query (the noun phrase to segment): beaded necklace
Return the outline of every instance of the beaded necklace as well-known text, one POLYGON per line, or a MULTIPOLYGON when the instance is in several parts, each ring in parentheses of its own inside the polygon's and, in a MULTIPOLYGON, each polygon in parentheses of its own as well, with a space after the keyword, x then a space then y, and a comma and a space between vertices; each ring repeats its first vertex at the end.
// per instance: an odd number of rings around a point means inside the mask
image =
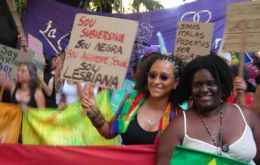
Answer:
MULTIPOLYGON (((220 127, 219 133, 218 140, 215 140, 215 139, 212 134, 208 128, 206 124, 206 122, 200 112, 199 115, 201 122, 205 129, 207 133, 211 139, 215 147, 216 146, 217 148, 220 147, 222 148, 220 149, 224 152, 228 152, 229 150, 229 146, 227 144, 223 144, 223 129, 224 125, 223 116, 223 110, 221 107, 219 115, 220 127)), ((220 152, 219 154, 221 154, 220 152)))

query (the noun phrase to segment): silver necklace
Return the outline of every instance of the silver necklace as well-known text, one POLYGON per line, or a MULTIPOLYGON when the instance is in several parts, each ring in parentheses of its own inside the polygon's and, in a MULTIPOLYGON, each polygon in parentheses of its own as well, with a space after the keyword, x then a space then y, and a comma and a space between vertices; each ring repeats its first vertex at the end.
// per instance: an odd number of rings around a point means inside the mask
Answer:
POLYGON ((150 129, 156 122, 156 121, 150 119, 146 119, 146 122, 148 125, 150 129))

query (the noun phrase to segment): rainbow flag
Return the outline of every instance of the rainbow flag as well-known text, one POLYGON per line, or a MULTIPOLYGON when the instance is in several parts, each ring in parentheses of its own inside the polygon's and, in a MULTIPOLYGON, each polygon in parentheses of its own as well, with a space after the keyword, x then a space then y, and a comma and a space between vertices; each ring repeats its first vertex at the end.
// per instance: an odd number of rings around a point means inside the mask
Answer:
MULTIPOLYGON (((88 118, 82 108, 80 101, 68 105, 63 111, 57 111, 57 109, 50 108, 42 109, 32 108, 28 110, 28 112, 23 115, 22 136, 22 140, 23 144, 37 144, 60 145, 72 145, 76 146, 89 145, 116 145, 119 143, 118 138, 108 140, 101 136, 88 118)), ((109 121, 112 117, 112 112, 102 108, 106 111, 100 111, 105 117, 109 121)))
MULTIPOLYGON (((239 62, 240 58, 239 60, 240 54, 241 53, 236 53, 238 52, 234 53, 231 53, 231 64, 233 65, 237 65, 241 62, 239 62)), ((249 53, 246 52, 243 56, 244 56, 244 64, 248 64, 253 62, 252 58, 249 53)))
POLYGON ((22 115, 22 111, 20 110, 20 106, 16 104, 4 103, 0 103, 0 143, 18 143, 19 133, 20 135, 20 130, 22 115))

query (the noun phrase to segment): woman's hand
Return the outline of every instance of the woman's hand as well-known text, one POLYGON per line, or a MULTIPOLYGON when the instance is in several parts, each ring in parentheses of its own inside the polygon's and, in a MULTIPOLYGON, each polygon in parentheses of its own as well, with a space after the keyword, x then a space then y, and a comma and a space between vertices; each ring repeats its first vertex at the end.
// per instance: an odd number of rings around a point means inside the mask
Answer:
POLYGON ((235 77, 233 81, 233 91, 236 96, 240 95, 245 93, 247 89, 247 85, 244 79, 240 77, 235 77))
POLYGON ((26 103, 20 103, 20 106, 23 113, 26 113, 28 111, 29 107, 26 103))
POLYGON ((59 103, 57 109, 60 111, 65 109, 66 108, 66 104, 64 102, 60 102, 62 103, 59 103))
MULTIPOLYGON (((101 114, 96 105, 95 98, 93 91, 94 91, 93 86, 87 85, 85 87, 84 93, 81 98, 82 106, 85 112, 91 121, 94 127, 97 127, 95 128, 100 129, 105 125, 106 121, 103 115, 101 114)), ((101 134, 103 135, 102 132, 101 134)))
POLYGON ((81 100, 82 106, 86 112, 88 117, 94 116, 94 115, 98 113, 98 109, 96 105, 95 99, 93 91, 94 90, 92 86, 88 85, 86 85, 84 89, 84 93, 82 95, 81 100))
POLYGON ((10 79, 4 71, 0 71, 0 83, 1 87, 10 91, 11 93, 12 91, 15 87, 15 85, 14 81, 11 81, 10 79))
POLYGON ((24 35, 20 34, 18 36, 18 41, 20 42, 21 48, 23 51, 27 52, 28 48, 28 43, 24 35))

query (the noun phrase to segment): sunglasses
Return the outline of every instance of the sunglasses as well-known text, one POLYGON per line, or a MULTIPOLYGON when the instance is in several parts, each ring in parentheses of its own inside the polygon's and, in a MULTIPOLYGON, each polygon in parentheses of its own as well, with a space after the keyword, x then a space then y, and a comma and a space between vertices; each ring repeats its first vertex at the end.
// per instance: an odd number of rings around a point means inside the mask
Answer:
POLYGON ((169 75, 165 74, 159 74, 155 72, 149 72, 148 74, 148 78, 152 79, 156 79, 159 75, 160 80, 162 81, 166 81, 170 78, 169 75))

